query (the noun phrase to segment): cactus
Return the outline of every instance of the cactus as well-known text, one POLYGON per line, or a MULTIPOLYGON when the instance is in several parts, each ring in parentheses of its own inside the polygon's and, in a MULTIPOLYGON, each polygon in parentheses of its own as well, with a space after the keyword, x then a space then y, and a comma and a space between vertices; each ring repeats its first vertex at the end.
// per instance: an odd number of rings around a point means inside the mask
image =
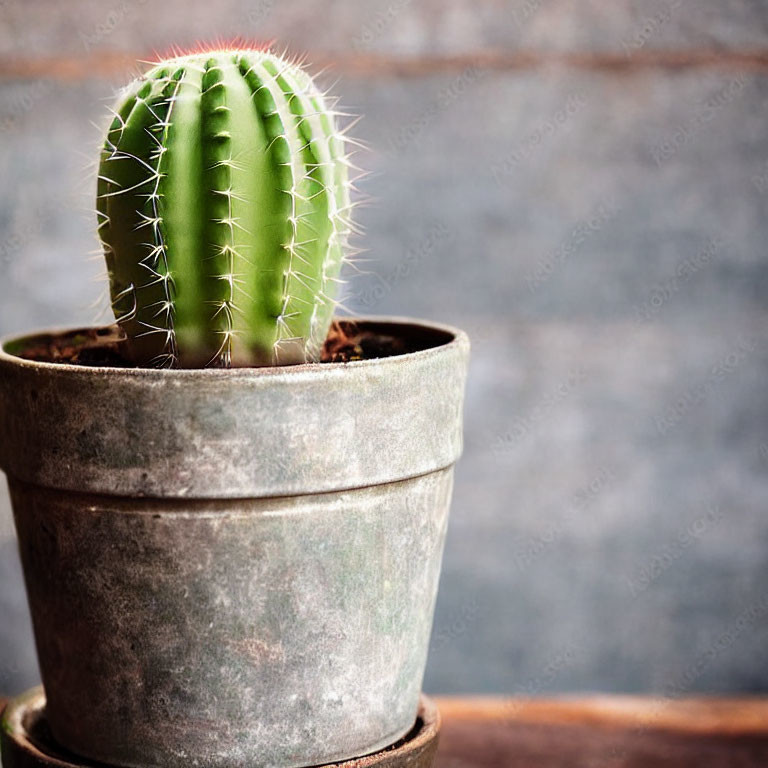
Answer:
POLYGON ((336 126, 337 114, 301 67, 265 50, 220 50, 181 56, 159 62, 122 92, 101 153, 98 183, 98 230, 107 263, 113 311, 126 336, 126 354, 134 364, 191 368, 294 364, 318 359, 332 319, 336 284, 351 227, 346 139, 336 126))

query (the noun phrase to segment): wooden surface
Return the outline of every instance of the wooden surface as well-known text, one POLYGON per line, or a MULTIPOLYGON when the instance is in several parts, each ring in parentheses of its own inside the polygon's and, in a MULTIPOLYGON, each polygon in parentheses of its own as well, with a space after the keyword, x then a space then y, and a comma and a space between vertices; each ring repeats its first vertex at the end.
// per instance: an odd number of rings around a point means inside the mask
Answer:
POLYGON ((487 699, 453 698, 437 699, 444 719, 436 768, 555 768, 641 768, 689 766, 699 768, 730 766, 741 768, 768 765, 768 699, 729 699, 721 698, 672 700, 615 696, 596 696, 588 698, 535 699, 487 699))
POLYGON ((768 765, 768 698, 707 698, 676 700, 615 696, 595 696, 587 698, 532 699, 437 698, 443 717, 443 728, 435 768, 632 768, 678 767, 713 768, 718 767, 749 768, 768 765))

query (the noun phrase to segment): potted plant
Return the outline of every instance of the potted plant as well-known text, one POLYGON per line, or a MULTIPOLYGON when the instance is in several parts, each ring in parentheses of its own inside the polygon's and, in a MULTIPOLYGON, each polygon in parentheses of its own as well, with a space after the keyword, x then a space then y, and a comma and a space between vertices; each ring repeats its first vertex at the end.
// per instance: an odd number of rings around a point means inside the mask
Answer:
POLYGON ((98 227, 108 266, 116 327, 33 334, 3 342, 0 358, 0 465, 8 476, 52 735, 68 751, 94 761, 125 766, 308 766, 378 751, 401 738, 414 724, 427 652, 451 492, 452 467, 461 449, 461 414, 468 344, 464 334, 451 328, 399 319, 333 319, 334 289, 352 224, 345 140, 324 97, 298 65, 263 50, 219 50, 180 56, 155 65, 121 94, 101 154, 98 187, 98 227))

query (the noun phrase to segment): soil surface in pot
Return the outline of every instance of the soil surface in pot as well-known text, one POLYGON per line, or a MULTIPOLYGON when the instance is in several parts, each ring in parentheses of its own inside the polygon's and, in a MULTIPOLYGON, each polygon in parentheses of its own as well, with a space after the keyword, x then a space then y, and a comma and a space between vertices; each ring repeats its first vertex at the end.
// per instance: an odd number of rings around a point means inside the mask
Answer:
MULTIPOLYGON (((82 329, 69 333, 43 335, 30 338, 21 349, 8 350, 25 359, 38 362, 121 368, 136 367, 122 355, 121 349, 124 338, 120 329, 116 326, 82 329)), ((404 354, 435 346, 416 335, 392 335, 384 332, 385 324, 378 331, 377 324, 367 322, 359 324, 349 320, 334 320, 322 353, 321 363, 335 363, 374 359, 404 354)))

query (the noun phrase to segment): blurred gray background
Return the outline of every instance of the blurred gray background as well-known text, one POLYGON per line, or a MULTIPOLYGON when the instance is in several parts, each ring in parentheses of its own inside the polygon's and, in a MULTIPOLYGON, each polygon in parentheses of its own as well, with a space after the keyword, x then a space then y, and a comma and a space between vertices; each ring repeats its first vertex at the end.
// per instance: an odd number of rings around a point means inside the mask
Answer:
MULTIPOLYGON (((368 252, 350 276, 344 304, 353 312, 416 315, 462 326, 474 341, 466 411, 466 452, 457 470, 453 513, 425 687, 434 692, 659 691, 768 691, 768 253, 768 3, 745 0, 584 1, 546 0, 231 0, 156 3, 145 0, 0 0, 0 332, 105 321, 101 262, 86 258, 95 248, 92 169, 111 94, 135 72, 135 62, 177 45, 237 37, 278 43, 308 56, 350 109, 365 116, 354 131, 373 148, 357 159, 371 174, 362 187, 372 201, 358 212, 368 252)), ((0 691, 12 693, 36 682, 37 673, 6 491, 0 497, 0 691)))

